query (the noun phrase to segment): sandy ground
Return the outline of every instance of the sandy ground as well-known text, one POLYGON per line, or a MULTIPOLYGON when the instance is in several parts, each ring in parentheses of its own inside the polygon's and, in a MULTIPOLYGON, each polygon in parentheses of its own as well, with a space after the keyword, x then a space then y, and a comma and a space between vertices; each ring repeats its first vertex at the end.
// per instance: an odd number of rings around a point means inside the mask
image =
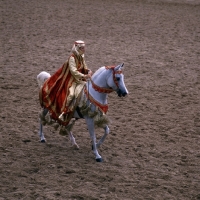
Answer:
MULTIPOLYGON (((130 200, 200 200, 200 2, 196 0, 170 0, 166 1, 152 0, 83 0, 29 0, 0 0, 0 96, 0 200, 18 199, 23 200, 73 200, 103 199, 130 200), (37 74, 44 70, 52 74, 58 69, 69 56, 73 42, 79 39, 83 40, 87 43, 86 52, 86 60, 89 67, 94 71, 102 66, 125 63, 125 82, 129 92, 128 97, 121 99, 114 93, 109 94, 109 111, 108 115, 112 121, 110 128, 111 132, 99 151, 104 160, 104 163, 97 163, 91 150, 91 144, 84 120, 77 121, 73 131, 80 149, 76 150, 71 148, 68 137, 60 136, 52 127, 46 126, 44 132, 48 142, 44 144, 39 142, 38 132, 39 128, 38 115, 40 108, 38 97, 37 74)), ((98 138, 103 134, 103 130, 97 128, 96 132, 98 138)))

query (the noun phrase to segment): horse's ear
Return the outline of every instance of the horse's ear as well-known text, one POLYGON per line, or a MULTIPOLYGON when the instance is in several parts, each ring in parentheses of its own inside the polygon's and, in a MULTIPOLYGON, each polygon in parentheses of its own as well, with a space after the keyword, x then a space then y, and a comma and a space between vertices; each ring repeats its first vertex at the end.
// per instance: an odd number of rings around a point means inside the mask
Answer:
POLYGON ((123 63, 119 65, 118 64, 115 68, 115 71, 117 71, 121 69, 122 67, 123 69, 124 63, 123 63))

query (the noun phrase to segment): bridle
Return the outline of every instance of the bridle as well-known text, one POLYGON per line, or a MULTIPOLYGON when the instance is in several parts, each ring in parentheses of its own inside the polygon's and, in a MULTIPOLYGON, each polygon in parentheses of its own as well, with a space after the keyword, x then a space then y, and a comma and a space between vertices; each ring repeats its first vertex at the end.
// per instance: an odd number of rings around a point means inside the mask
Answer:
MULTIPOLYGON (((100 87, 94 83, 92 79, 89 81, 91 81, 93 89, 101 93, 110 93, 114 91, 112 88, 106 88, 100 87)), ((117 79, 115 76, 117 74, 122 74, 122 71, 120 70, 115 71, 115 69, 114 71, 115 66, 107 66, 104 68, 108 70, 110 69, 112 70, 113 78, 113 80, 117 87, 118 90, 119 88, 119 87, 117 79)))

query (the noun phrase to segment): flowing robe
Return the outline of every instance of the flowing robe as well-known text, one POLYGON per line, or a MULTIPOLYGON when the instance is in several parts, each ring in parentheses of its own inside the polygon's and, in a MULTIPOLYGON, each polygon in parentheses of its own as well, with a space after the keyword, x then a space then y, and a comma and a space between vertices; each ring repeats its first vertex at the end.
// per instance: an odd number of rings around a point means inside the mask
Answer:
POLYGON ((61 124, 63 125, 67 125, 72 117, 74 109, 73 105, 73 101, 76 99, 86 83, 86 81, 84 78, 84 74, 87 74, 89 70, 88 70, 83 56, 79 55, 78 57, 76 54, 72 54, 59 70, 57 70, 56 73, 46 80, 40 92, 40 102, 42 107, 48 109, 51 115, 51 118, 57 121, 61 124), (67 115, 71 117, 66 117, 64 121, 60 120, 59 117, 63 112, 69 114, 67 115))

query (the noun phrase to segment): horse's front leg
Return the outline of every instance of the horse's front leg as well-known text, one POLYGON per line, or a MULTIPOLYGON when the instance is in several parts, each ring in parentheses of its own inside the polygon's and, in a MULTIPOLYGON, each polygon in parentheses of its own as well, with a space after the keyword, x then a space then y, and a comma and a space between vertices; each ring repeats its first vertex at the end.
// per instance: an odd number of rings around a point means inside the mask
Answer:
POLYGON ((90 137, 92 141, 92 148, 94 155, 95 153, 95 158, 97 162, 101 162, 103 161, 101 156, 99 154, 97 148, 96 140, 96 136, 94 130, 95 130, 94 127, 94 120, 91 118, 87 117, 85 118, 87 125, 88 129, 90 136, 90 137))
POLYGON ((40 122, 39 127, 39 132, 40 142, 45 143, 46 141, 46 140, 43 133, 43 119, 46 115, 48 112, 48 111, 49 110, 46 109, 42 110, 42 111, 39 116, 39 124, 40 122))
POLYGON ((104 132, 105 130, 104 134, 97 144, 97 146, 96 144, 97 148, 99 148, 101 144, 102 144, 109 133, 110 131, 109 127, 106 125, 104 128, 104 132))
POLYGON ((79 147, 75 140, 75 139, 71 131, 68 131, 68 132, 72 146, 73 148, 78 149, 79 149, 79 147))

